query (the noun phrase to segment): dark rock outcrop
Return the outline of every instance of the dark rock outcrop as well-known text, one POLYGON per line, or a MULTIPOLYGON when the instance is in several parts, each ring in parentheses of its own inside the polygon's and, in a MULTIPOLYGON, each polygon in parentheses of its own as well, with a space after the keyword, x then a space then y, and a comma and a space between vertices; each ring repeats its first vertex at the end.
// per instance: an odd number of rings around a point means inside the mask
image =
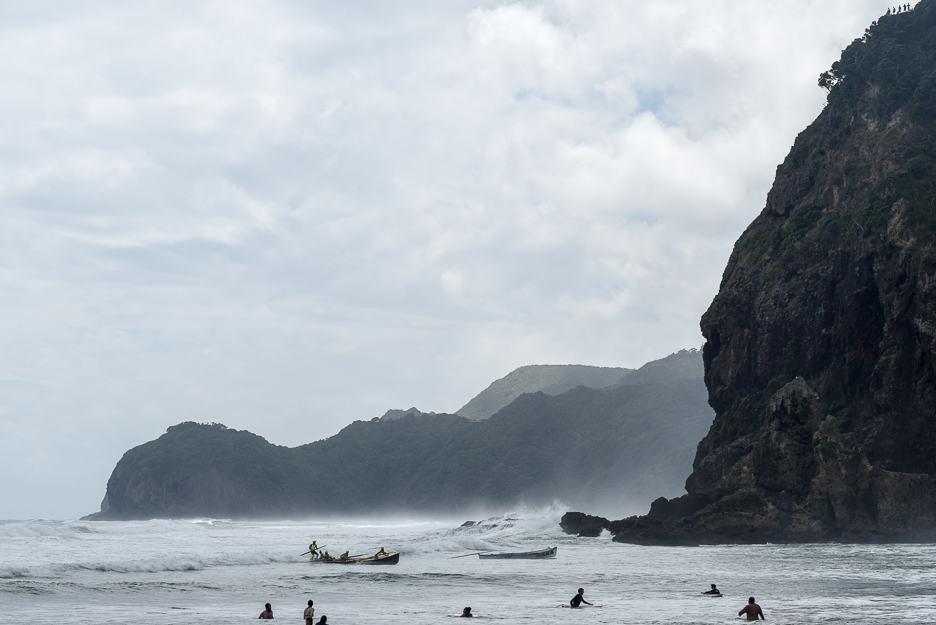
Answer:
POLYGON ((778 171, 764 209, 736 243, 717 295, 703 318, 705 379, 716 420, 699 446, 685 497, 655 500, 648 514, 611 523, 615 541, 660 544, 784 541, 928 541, 936 539, 936 71, 936 0, 922 0, 913 12, 885 16, 843 52, 842 58, 819 81, 830 90, 827 108, 798 138, 778 171))
POLYGON ((603 531, 609 527, 610 521, 606 518, 587 514, 580 512, 567 512, 562 517, 560 521, 560 526, 566 533, 576 535, 582 537, 597 537, 603 531))

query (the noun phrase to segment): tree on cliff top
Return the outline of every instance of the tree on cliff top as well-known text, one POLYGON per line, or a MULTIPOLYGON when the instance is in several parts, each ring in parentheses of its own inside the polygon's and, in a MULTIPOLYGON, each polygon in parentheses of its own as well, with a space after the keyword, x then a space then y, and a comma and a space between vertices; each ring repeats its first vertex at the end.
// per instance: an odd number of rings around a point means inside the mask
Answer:
POLYGON ((876 99, 879 117, 889 117, 901 106, 919 123, 936 121, 936 35, 932 25, 936 19, 936 4, 931 0, 924 0, 911 12, 886 15, 871 25, 860 38, 855 39, 843 52, 841 58, 819 76, 818 85, 828 91, 827 102, 854 100, 865 90, 872 86, 880 91, 876 99))

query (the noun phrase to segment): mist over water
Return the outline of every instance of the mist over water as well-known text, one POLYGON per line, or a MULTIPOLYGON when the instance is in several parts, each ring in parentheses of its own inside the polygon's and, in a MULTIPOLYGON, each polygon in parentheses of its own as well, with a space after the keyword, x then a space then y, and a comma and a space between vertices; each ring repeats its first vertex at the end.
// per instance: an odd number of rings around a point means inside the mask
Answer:
POLYGON ((277 619, 300 623, 307 599, 315 600, 316 616, 327 615, 330 624, 440 623, 470 605, 477 617, 506 623, 738 623, 737 612, 753 594, 771 621, 786 623, 917 623, 930 621, 936 593, 936 545, 767 545, 684 548, 639 547, 612 543, 609 538, 587 539, 563 535, 557 524, 562 508, 502 515, 469 528, 458 527, 464 519, 361 519, 341 521, 238 522, 213 519, 126 522, 0 521, 0 598, 11 623, 185 623, 254 622, 265 602, 271 602, 277 619), (313 565, 300 555, 314 537, 331 552, 371 553, 381 547, 402 553, 399 566, 313 565), (559 545, 558 559, 545 561, 491 560, 455 556, 480 551, 529 550, 559 545), (601 606, 573 611, 564 607, 579 586, 586 588, 585 598, 601 606), (726 596, 714 599, 699 594, 715 582, 726 596))

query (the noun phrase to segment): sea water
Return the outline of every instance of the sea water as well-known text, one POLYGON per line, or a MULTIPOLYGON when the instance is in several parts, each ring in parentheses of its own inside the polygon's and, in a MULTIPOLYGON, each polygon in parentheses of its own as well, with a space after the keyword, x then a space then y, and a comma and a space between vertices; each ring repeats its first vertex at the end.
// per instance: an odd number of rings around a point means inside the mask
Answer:
POLYGON ((7 623, 132 623, 137 624, 254 623, 265 602, 271 602, 277 620, 302 624, 302 612, 310 598, 315 601, 316 617, 327 614, 329 625, 451 623, 469 605, 478 618, 504 624, 686 624, 737 623, 748 596, 755 596, 770 621, 789 624, 836 623, 888 624, 936 622, 936 545, 862 545, 852 544, 709 546, 691 548, 645 547, 613 543, 609 537, 581 538, 564 535, 558 527, 559 511, 526 512, 492 518, 472 527, 460 527, 462 520, 385 519, 330 521, 251 522, 210 519, 121 522, 51 521, 0 521, 0 621, 7 623), (331 552, 372 553, 381 547, 402 553, 398 566, 315 564, 302 555, 313 538, 331 552), (555 560, 481 560, 475 556, 455 557, 479 551, 524 551, 559 545, 555 560), (566 607, 579 586, 596 606, 575 610, 566 607), (725 595, 716 598, 700 594, 715 582, 725 595))

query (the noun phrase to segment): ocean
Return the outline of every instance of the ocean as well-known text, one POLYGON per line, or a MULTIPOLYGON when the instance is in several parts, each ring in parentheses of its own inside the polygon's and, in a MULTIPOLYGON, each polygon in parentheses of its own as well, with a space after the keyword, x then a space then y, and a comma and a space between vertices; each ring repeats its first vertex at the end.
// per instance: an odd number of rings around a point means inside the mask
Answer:
POLYGON ((125 522, 50 521, 0 521, 0 605, 5 623, 155 624, 254 623, 266 602, 271 602, 276 620, 300 624, 308 599, 315 601, 316 617, 328 615, 328 625, 399 625, 447 623, 469 605, 477 618, 504 624, 706 624, 739 622, 738 612, 753 595, 771 622, 793 624, 838 623, 884 624, 936 622, 936 544, 870 545, 853 544, 709 546, 691 548, 645 547, 613 543, 608 536, 590 539, 567 536, 558 528, 559 510, 524 511, 488 519, 473 527, 459 527, 464 520, 380 519, 262 522, 204 519, 125 522), (372 553, 381 547, 402 553, 398 566, 312 564, 302 555, 313 538, 331 552, 372 553), (524 551, 559 545, 555 560, 488 560, 456 556, 481 551, 524 551), (596 606, 575 610, 566 607, 579 586, 596 606), (723 592, 722 598, 701 595, 714 582, 723 592))

